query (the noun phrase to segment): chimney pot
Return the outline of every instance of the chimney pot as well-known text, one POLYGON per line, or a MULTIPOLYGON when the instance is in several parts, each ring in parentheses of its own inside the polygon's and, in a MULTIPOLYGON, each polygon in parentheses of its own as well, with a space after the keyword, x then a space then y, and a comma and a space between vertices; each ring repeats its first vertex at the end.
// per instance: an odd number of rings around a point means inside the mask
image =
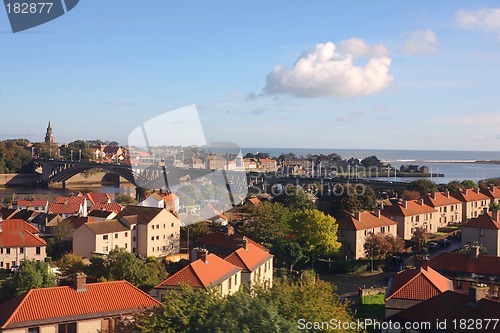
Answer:
POLYGON ((196 260, 199 259, 200 259, 206 263, 208 263, 207 259, 208 255, 208 250, 201 248, 197 248, 195 249, 196 255, 196 260))
POLYGON ((74 277, 74 287, 77 292, 85 292, 87 291, 86 284, 86 275, 83 273, 76 273, 74 277))

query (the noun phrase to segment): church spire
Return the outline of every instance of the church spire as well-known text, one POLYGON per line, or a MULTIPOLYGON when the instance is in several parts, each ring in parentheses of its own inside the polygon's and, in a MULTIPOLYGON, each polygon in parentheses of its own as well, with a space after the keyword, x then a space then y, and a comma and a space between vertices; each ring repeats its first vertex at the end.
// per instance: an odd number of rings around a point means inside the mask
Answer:
POLYGON ((49 120, 47 130, 45 137, 45 143, 53 144, 54 142, 54 136, 52 132, 51 123, 49 118, 49 120))

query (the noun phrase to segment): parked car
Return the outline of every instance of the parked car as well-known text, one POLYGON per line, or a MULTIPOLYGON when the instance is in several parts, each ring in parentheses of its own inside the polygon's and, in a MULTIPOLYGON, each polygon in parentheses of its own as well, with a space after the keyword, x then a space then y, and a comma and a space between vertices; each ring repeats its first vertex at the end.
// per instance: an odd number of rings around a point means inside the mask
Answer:
POLYGON ((451 243, 451 241, 449 239, 445 238, 446 239, 441 239, 438 241, 439 245, 441 245, 443 247, 449 246, 451 243))
POLYGON ((433 241, 434 242, 429 242, 427 245, 429 251, 433 251, 437 250, 440 246, 438 243, 433 241))

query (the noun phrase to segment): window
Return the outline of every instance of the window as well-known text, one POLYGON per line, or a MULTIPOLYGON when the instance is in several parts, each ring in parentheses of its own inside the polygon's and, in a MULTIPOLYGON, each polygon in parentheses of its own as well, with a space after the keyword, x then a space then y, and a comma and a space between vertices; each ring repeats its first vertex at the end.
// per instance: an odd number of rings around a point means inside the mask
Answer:
POLYGON ((159 249, 161 248, 157 247, 157 251, 161 250, 159 249))
POLYGON ((125 234, 125 237, 128 237, 128 232, 125 232, 124 236, 125 234))
POLYGON ((229 278, 228 281, 228 289, 230 290, 232 286, 232 278, 229 278))
POLYGON ((499 285, 494 285, 493 288, 492 296, 495 298, 499 298, 499 285))
POLYGON ((132 253, 136 253, 136 248, 133 248, 132 251, 132 253))
POLYGON ((172 239, 174 236, 173 232, 170 236, 172 239))
POLYGON ((6 248, 6 254, 10 254, 10 248, 6 248))
POLYGON ((28 333, 38 333, 40 332, 40 328, 38 327, 31 327, 33 328, 28 328, 28 333))
POLYGON ((385 233, 385 227, 381 227, 381 233, 385 233))
POLYGON ((166 227, 166 225, 164 223, 163 226, 164 230, 166 227))
POLYGON ((24 247, 20 247, 20 253, 23 254, 24 252, 24 247))
POLYGON ((108 235, 103 235, 103 240, 108 240, 108 235))
POLYGON ((132 229, 132 230, 136 230, 136 225, 134 225, 132 229))
POLYGON ((118 233, 115 234, 115 239, 119 238, 118 237, 118 233))
POLYGON ((174 223, 171 223, 171 227, 174 227, 174 223))
POLYGON ((163 238, 164 239, 166 239, 166 235, 164 233, 163 238))
POLYGON ((484 230, 482 229, 479 230, 479 235, 482 236, 484 236, 484 230))
POLYGON ((156 227, 158 230, 160 228, 159 224, 157 224, 156 227))
POLYGON ((152 235, 151 240, 154 241, 154 236, 153 237, 152 235))
POLYGON ((0 248, 0 254, 3 254, 3 248, 0 248))
POLYGON ((41 247, 36 247, 36 255, 40 255, 41 253, 41 247))
POLYGON ((154 227, 156 226, 152 225, 152 229, 156 228, 154 227))
POLYGON ((108 252, 108 246, 104 246, 103 248, 103 252, 106 253, 108 252))
POLYGON ((128 247, 127 243, 125 243, 124 246, 125 249, 129 248, 128 247))
POLYGON ((76 333, 76 322, 72 322, 74 323, 59 324, 58 327, 58 333, 76 333))
POLYGON ((115 245, 115 249, 118 249, 118 245, 115 245))
POLYGON ((154 252, 155 251, 153 246, 152 248, 152 252, 154 252))
POLYGON ((157 240, 159 240, 159 236, 157 234, 156 239, 157 240))
POLYGON ((132 237, 132 241, 136 242, 134 241, 136 241, 136 237, 134 236, 132 237))

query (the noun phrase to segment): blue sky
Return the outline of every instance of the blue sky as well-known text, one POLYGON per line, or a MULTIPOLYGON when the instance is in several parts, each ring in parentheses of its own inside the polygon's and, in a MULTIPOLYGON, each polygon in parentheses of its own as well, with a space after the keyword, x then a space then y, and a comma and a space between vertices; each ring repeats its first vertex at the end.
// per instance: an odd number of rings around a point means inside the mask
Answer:
POLYGON ((195 103, 208 141, 230 141, 245 147, 272 147, 374 149, 498 150, 500 142, 500 1, 295 1, 164 1, 83 0, 69 13, 44 25, 16 34, 11 33, 6 13, 0 10, 0 108, 1 124, 0 139, 22 137, 41 142, 50 117, 57 141, 63 143, 79 139, 116 140, 126 145, 129 133, 140 124, 165 112, 195 103))

